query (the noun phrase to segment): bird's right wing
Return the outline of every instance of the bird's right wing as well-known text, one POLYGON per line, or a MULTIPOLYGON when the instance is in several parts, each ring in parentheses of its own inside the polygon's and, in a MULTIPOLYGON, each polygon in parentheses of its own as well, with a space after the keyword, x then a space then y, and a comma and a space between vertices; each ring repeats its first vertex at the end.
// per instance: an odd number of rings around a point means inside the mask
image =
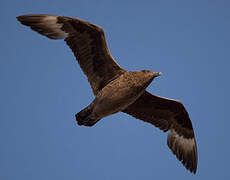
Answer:
POLYGON ((98 26, 78 18, 74 18, 61 16, 49 15, 23 15, 16 18, 24 25, 31 27, 31 29, 49 38, 54 39, 61 39, 65 38, 66 42, 72 50, 77 59, 79 64, 81 68, 87 77, 95 95, 107 84, 112 80, 121 75, 124 71, 115 61, 111 55, 108 48, 106 41, 104 32, 102 28, 98 26))
POLYGON ((146 91, 145 91, 143 95, 138 98, 135 102, 122 111, 136 118, 152 124, 159 128, 165 132, 170 130, 168 135, 167 142, 169 147, 176 156, 183 164, 187 169, 196 174, 197 164, 197 151, 195 139, 192 124, 188 114, 182 103, 178 101, 164 98, 153 95, 146 91))

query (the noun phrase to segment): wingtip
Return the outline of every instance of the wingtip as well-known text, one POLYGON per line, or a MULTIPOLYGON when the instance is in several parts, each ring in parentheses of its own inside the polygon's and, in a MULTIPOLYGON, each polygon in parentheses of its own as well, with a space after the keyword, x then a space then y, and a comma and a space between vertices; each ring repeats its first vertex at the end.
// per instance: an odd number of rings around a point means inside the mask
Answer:
POLYGON ((15 18, 17 19, 19 19, 17 20, 24 18, 26 16, 31 16, 29 15, 20 15, 15 18))
POLYGON ((168 133, 167 143, 172 152, 183 165, 186 169, 190 171, 191 173, 196 174, 197 168, 197 152, 195 138, 184 138, 181 136, 177 134, 175 130, 171 130, 169 134, 168 133))
POLYGON ((22 22, 24 18, 26 15, 19 15, 21 16, 17 16, 16 19, 20 22, 22 22))
POLYGON ((15 18, 19 21, 20 21, 20 17, 22 16, 18 16, 15 18))

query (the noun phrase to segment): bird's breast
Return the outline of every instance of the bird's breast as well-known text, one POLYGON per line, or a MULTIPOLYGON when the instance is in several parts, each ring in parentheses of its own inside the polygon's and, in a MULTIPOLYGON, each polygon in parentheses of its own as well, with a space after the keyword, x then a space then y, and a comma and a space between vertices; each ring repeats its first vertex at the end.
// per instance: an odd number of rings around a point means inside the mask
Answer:
POLYGON ((131 77, 122 75, 118 78, 112 81, 99 92, 94 101, 94 110, 97 115, 101 117, 101 118, 117 112, 121 111, 134 102, 144 91, 146 87, 139 85, 141 84, 131 77))

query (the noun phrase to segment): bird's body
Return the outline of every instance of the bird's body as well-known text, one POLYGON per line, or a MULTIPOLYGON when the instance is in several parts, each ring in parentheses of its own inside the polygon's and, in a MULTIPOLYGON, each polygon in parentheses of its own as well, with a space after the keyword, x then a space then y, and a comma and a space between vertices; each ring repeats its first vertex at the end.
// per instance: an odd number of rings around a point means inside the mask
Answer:
POLYGON ((92 126, 102 118, 118 112, 124 112, 136 118, 152 124, 164 131, 169 131, 167 142, 169 147, 176 156, 190 172, 196 173, 197 165, 197 149, 192 124, 188 114, 182 103, 176 100, 168 99, 153 95, 146 91, 147 86, 151 83, 154 78, 160 75, 160 73, 145 70, 141 71, 131 72, 125 70, 120 67, 113 58, 110 53, 107 45, 103 29, 96 25, 80 19, 62 16, 48 15, 41 15, 36 14, 16 17, 20 22, 41 34, 51 39, 65 39, 66 43, 72 50, 81 68, 87 77, 93 91, 95 98, 92 103, 80 112, 76 114, 76 119, 79 125, 92 126))
POLYGON ((124 110, 138 98, 143 94, 147 86, 152 82, 153 78, 159 76, 161 73, 156 73, 149 71, 144 71, 130 72, 126 71, 121 75, 117 78, 112 81, 103 88, 96 96, 92 103, 78 114, 76 116, 79 125, 91 126, 95 124, 100 119, 107 116, 124 110))

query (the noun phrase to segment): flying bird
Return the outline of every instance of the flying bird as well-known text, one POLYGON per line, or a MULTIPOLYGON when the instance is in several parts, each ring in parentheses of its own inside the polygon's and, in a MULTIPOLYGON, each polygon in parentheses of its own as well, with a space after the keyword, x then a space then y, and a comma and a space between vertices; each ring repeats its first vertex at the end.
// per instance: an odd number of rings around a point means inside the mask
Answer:
POLYGON ((75 115, 78 125, 91 126, 95 124, 101 119, 109 115, 119 112, 124 112, 136 118, 144 121, 156 126, 165 132, 169 131, 167 139, 167 143, 170 149, 188 170, 195 174, 197 169, 197 148, 192 124, 188 114, 183 104, 179 101, 165 98, 154 95, 146 91, 147 86, 151 83, 153 79, 161 75, 161 73, 148 70, 134 71, 136 72, 127 71, 120 67, 110 54, 103 29, 99 26, 78 18, 74 18, 62 16, 48 15, 42 15, 37 14, 31 15, 18 16, 17 18, 23 25, 28 26, 33 30, 51 39, 64 39, 73 52, 80 66, 87 78, 90 84, 95 97, 91 104, 75 115))

